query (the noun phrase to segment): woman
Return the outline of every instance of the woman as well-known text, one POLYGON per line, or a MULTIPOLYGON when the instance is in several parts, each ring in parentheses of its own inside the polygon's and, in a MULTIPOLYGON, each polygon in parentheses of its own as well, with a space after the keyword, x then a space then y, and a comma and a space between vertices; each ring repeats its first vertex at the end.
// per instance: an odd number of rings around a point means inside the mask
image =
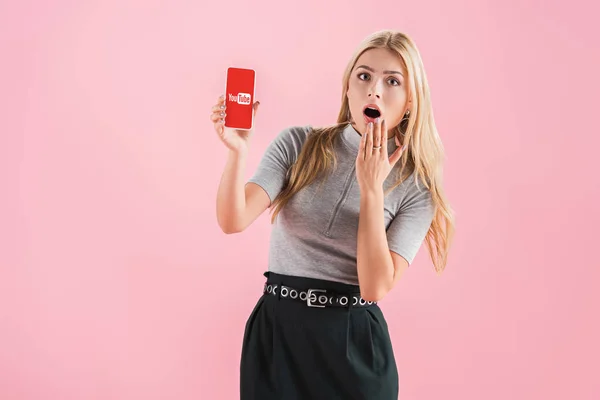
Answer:
POLYGON ((225 233, 243 232, 266 208, 273 208, 273 228, 264 290, 246 324, 241 359, 241 399, 312 399, 398 399, 398 373, 386 321, 377 303, 387 295, 413 260, 422 243, 426 241, 433 264, 439 273, 444 269, 454 229, 453 213, 446 201, 441 184, 443 148, 435 126, 427 80, 419 53, 412 40, 401 32, 381 31, 371 35, 361 44, 350 61, 343 77, 342 103, 336 124, 325 128, 303 126, 286 128, 270 144, 252 178, 244 185, 243 179, 250 132, 223 129, 225 111, 222 97, 213 108, 211 117, 220 138, 229 149, 229 158, 218 190, 217 207, 218 222, 225 233))

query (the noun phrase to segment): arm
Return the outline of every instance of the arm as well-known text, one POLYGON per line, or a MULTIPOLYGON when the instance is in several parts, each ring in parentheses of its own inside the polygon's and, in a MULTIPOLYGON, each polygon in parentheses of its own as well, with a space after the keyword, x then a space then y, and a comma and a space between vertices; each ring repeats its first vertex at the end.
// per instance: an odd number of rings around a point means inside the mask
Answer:
POLYGON ((362 298, 368 301, 379 301, 390 291, 408 266, 408 261, 399 255, 389 250, 387 236, 384 221, 384 196, 383 189, 374 191, 361 194, 357 246, 357 266, 362 298))
MULTIPOLYGON (((423 187, 419 188, 410 182, 406 182, 407 186, 404 193, 401 207, 385 231, 383 212, 383 189, 366 190, 361 196, 357 250, 357 264, 359 280, 363 298, 373 301, 380 301, 394 286, 414 259, 428 232, 435 214, 435 207, 433 203, 431 193, 423 187)), ((412 175, 406 181, 412 181, 412 175)))
POLYGON ((270 205, 284 187, 288 169, 297 156, 310 130, 310 127, 291 127, 280 132, 269 144, 255 172, 245 185, 243 180, 248 150, 244 148, 240 151, 230 151, 217 194, 217 216, 220 228, 226 233, 236 233, 241 232, 257 219, 270 205))
POLYGON ((253 183, 244 184, 245 167, 247 155, 247 151, 242 151, 238 152, 230 151, 226 165, 219 186, 217 196, 217 218, 219 225, 224 233, 228 234, 241 232, 247 228, 259 215, 267 209, 270 204, 270 199, 264 190, 257 185, 253 183))

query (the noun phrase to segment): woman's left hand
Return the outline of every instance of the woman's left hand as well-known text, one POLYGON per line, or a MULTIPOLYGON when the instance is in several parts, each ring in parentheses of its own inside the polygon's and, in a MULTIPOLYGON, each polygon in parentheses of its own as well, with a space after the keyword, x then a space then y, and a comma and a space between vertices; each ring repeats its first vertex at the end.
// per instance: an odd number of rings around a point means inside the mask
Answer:
POLYGON ((378 191, 382 190, 384 181, 400 158, 405 148, 405 145, 396 149, 392 155, 388 157, 387 136, 387 125, 384 121, 378 122, 368 124, 367 131, 362 137, 356 161, 356 174, 361 193, 365 193, 371 191, 378 191))

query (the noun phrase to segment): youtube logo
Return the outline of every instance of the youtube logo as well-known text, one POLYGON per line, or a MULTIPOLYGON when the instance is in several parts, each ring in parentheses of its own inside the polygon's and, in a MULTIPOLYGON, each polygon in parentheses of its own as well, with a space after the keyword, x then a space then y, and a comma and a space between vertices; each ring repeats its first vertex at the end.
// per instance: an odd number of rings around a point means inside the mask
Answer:
POLYGON ((235 103, 242 105, 250 105, 251 103, 251 98, 250 94, 246 93, 238 93, 238 95, 236 96, 231 94, 227 95, 229 96, 229 101, 235 103))

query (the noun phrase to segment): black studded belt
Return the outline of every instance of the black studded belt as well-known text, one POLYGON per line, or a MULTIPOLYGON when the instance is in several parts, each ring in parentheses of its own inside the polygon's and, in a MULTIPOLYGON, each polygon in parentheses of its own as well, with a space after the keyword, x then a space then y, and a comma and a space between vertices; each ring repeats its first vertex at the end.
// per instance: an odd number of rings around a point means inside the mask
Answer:
POLYGON ((321 308, 330 307, 367 307, 378 303, 364 300, 359 294, 345 294, 335 293, 321 289, 314 289, 300 290, 292 288, 288 286, 276 284, 266 284, 265 282, 263 293, 289 299, 300 301, 304 303, 309 307, 317 307, 321 308))

